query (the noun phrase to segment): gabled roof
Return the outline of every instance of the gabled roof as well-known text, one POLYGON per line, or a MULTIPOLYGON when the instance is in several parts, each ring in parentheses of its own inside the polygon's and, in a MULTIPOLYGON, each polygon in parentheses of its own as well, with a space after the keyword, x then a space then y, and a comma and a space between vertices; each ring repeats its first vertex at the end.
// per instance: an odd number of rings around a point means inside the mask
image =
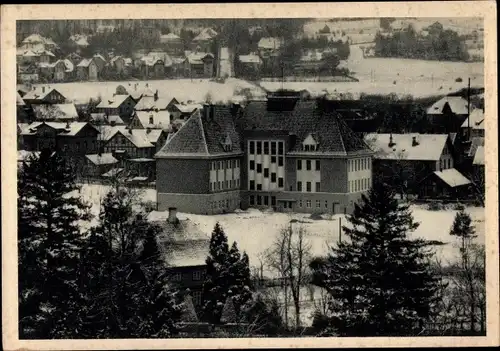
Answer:
POLYGON ((471 137, 471 141, 470 146, 468 151, 467 149, 467 154, 469 157, 473 157, 475 154, 478 148, 485 145, 485 141, 484 137, 473 137, 472 139, 471 137))
POLYGON ((77 65, 77 67, 88 67, 90 65, 91 61, 91 59, 83 58, 77 65))
POLYGON ((171 117, 169 111, 162 110, 157 112, 155 111, 136 111, 136 115, 139 120, 144 128, 158 128, 160 129, 167 128, 170 124, 171 117), (149 122, 152 117, 153 123, 149 122))
POLYGON ((470 115, 464 122, 461 127, 464 128, 468 128, 469 124, 469 118, 470 120, 470 128, 475 129, 483 129, 483 131, 485 127, 484 118, 484 111, 481 109, 475 109, 471 111, 470 115))
POLYGON ((46 39, 39 34, 31 34, 22 41, 22 43, 41 43, 45 44, 46 43, 46 39))
POLYGON ((178 41, 182 39, 177 35, 173 33, 169 33, 160 36, 160 41, 178 41))
POLYGON ((341 156, 360 152, 367 153, 371 153, 369 148, 362 139, 355 135, 343 120, 337 112, 325 112, 318 108, 315 101, 297 101, 292 111, 282 111, 268 110, 266 101, 250 101, 243 111, 242 117, 237 120, 238 128, 243 131, 250 131, 255 130, 283 132, 297 137, 295 145, 291 145, 289 152, 301 152, 301 142, 305 139, 308 134, 313 133, 319 145, 316 153, 323 154, 332 154, 341 156))
POLYGON ((112 115, 106 116, 106 114, 104 113, 91 113, 90 116, 91 122, 96 123, 100 123, 111 124, 113 123, 119 125, 123 125, 124 123, 123 119, 120 116, 116 115, 112 115))
POLYGON ((485 165, 485 161, 484 146, 479 146, 476 150, 473 162, 473 165, 485 165))
POLYGON ((205 28, 192 40, 195 41, 201 41, 210 40, 217 36, 218 34, 216 31, 211 28, 205 28))
POLYGON ((98 154, 93 154, 85 155, 87 159, 95 165, 106 165, 118 163, 118 160, 114 157, 112 153, 104 153, 100 155, 98 154))
POLYGON ((427 114, 433 115, 436 114, 442 114, 444 108, 447 103, 454 114, 465 115, 468 113, 468 104, 467 100, 459 96, 446 96, 436 102, 427 109, 427 114))
POLYGON ((111 97, 105 98, 103 98, 101 102, 95 107, 98 108, 117 108, 123 104, 130 95, 124 95, 115 95, 111 97))
POLYGON ((415 133, 411 134, 383 134, 372 133, 365 136, 365 141, 372 149, 375 153, 374 157, 378 159, 394 160, 435 161, 439 160, 448 139, 448 134, 419 134, 415 133), (416 136, 418 141, 418 145, 412 146, 414 136, 416 136), (391 135, 394 145, 389 147, 389 144, 391 135))
POLYGON ((263 49, 278 49, 280 48, 282 43, 280 39, 275 37, 263 37, 265 38, 261 38, 258 43, 258 48, 263 49))
POLYGON ((239 55, 239 58, 240 62, 245 63, 262 63, 262 60, 258 55, 254 54, 249 54, 247 55, 239 55))
POLYGON ((78 118, 78 114, 76 108, 74 104, 36 104, 38 105, 33 105, 33 109, 36 119, 41 120, 45 119, 58 120, 74 120, 78 118))
POLYGON ((20 135, 35 135, 37 129, 42 125, 46 125, 59 131, 59 135, 70 136, 76 136, 84 127, 89 126, 98 132, 100 131, 90 124, 86 122, 73 122, 69 123, 63 122, 34 122, 27 127, 20 135))
POLYGON ((115 135, 119 133, 120 134, 129 140, 135 147, 139 148, 143 148, 154 147, 154 146, 150 140, 150 138, 147 134, 147 130, 145 129, 131 129, 123 130, 119 129, 115 134, 115 135))
POLYGON ((180 104, 174 104, 175 108, 179 110, 182 113, 191 113, 198 109, 198 110, 202 109, 203 106, 200 104, 195 104, 191 103, 187 104, 182 103, 180 104))
POLYGON ((38 86, 26 93, 26 95, 22 98, 26 101, 27 100, 42 100, 47 96, 54 90, 61 95, 60 92, 53 88, 51 88, 47 86, 38 86), (45 87, 45 92, 44 90, 45 87))
POLYGON ((61 63, 63 64, 65 68, 65 72, 71 72, 74 70, 74 66, 72 62, 70 60, 66 59, 60 59, 51 65, 54 67, 61 63))
POLYGON ((178 101, 173 97, 168 97, 158 98, 155 102, 154 97, 150 96, 143 96, 134 107, 136 111, 143 110, 153 110, 157 109, 160 110, 164 110, 172 103, 178 103, 178 101))
POLYGON ((187 55, 186 56, 186 60, 191 64, 201 64, 205 63, 202 61, 205 60, 207 58, 214 58, 214 55, 210 53, 202 52, 192 52, 187 55))
POLYGON ((468 179, 457 170, 454 168, 449 168, 451 169, 447 169, 440 171, 435 171, 434 174, 442 180, 449 186, 452 187, 456 187, 471 184, 470 180, 468 179))

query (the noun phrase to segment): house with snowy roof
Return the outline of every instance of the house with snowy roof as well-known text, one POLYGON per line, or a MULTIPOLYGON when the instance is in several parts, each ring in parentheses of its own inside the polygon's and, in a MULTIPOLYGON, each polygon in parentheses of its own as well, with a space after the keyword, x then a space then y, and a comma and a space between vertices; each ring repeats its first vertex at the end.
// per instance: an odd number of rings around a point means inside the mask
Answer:
POLYGON ((238 59, 239 59, 240 66, 241 64, 243 70, 249 70, 258 71, 261 67, 263 63, 262 58, 261 60, 260 56, 255 53, 249 53, 251 54, 243 55, 239 55, 238 59))
MULTIPOLYGON (((460 96, 446 96, 437 101, 428 108, 426 112, 428 120, 432 127, 433 132, 447 133, 454 132, 459 132, 462 125, 469 113, 468 101, 460 96)), ((471 112, 474 108, 471 104, 470 108, 471 112)))
POLYGON ((158 89, 152 96, 142 96, 138 102, 135 106, 136 111, 157 111, 168 110, 172 105, 180 103, 173 97, 158 97, 158 89))
POLYGON ((142 74, 145 79, 154 78, 158 79, 161 78, 165 78, 166 72, 171 70, 172 62, 168 54, 164 52, 152 52, 145 56, 140 59, 141 62, 140 67, 142 74))
POLYGON ((114 157, 111 153, 102 153, 99 151, 94 154, 89 154, 85 155, 85 176, 91 178, 95 178, 99 177, 115 168, 119 164, 119 160, 114 157))
POLYGON ((283 43, 281 39, 280 38, 272 37, 264 37, 259 40, 259 41, 257 46, 259 55, 264 58, 268 58, 270 56, 276 56, 279 51, 281 48, 283 43))
POLYGON ((63 59, 65 60, 60 59, 53 64, 53 80, 58 81, 65 81, 65 80, 73 78, 75 74, 75 68, 73 63, 68 59, 63 59))
POLYGON ((66 102, 66 98, 56 89, 46 85, 42 85, 40 86, 33 86, 31 90, 26 93, 23 98, 24 102, 28 105, 43 104, 62 104, 66 102))
POLYGON ((50 38, 48 38, 44 37, 39 34, 32 34, 27 37, 21 42, 21 48, 26 49, 35 49, 35 51, 39 50, 41 48, 48 50, 53 50, 57 48, 58 47, 56 43, 50 38))
POLYGON ((267 101, 252 101, 242 110, 236 104, 228 106, 206 105, 200 113, 189 118, 156 155, 158 175, 157 184, 157 202, 159 211, 173 205, 183 212, 206 214, 229 212, 239 208, 258 207, 271 207, 280 211, 342 213, 352 211, 354 202, 371 188, 371 160, 373 153, 363 141, 351 131, 339 115, 332 111, 321 111, 315 101, 301 101, 295 96, 269 95, 267 101), (169 174, 168 169, 177 169, 176 176, 169 174), (351 167, 357 163, 356 169, 351 167))
POLYGON ((81 80, 97 81, 101 72, 105 66, 107 62, 102 55, 96 54, 90 59, 86 58, 82 59, 77 65, 77 78, 81 80))
POLYGON ((202 291, 204 280, 206 273, 206 259, 208 255, 210 239, 193 221, 178 214, 176 207, 171 207, 164 211, 153 211, 148 214, 147 220, 151 223, 157 225, 161 230, 157 237, 157 242, 164 259, 170 282, 181 290, 189 289, 195 307, 200 306, 202 301, 202 291))
POLYGON ((190 102, 186 103, 182 102, 182 103, 171 104, 166 110, 172 115, 172 120, 186 120, 198 111, 202 111, 203 105, 201 104, 190 102))
POLYGON ((130 127, 134 129, 159 129, 166 130, 169 128, 172 121, 172 117, 168 111, 164 110, 160 110, 156 111, 152 110, 153 111, 135 111, 130 124, 130 127))
POLYGON ((129 122, 134 110, 135 105, 136 107, 136 102, 130 95, 126 94, 121 95, 117 94, 113 94, 112 96, 102 98, 100 103, 96 107, 96 113, 103 113, 108 116, 118 116, 124 121, 129 122))
POLYGON ((485 124, 484 109, 476 108, 472 110, 470 114, 465 120, 461 126, 461 133, 465 140, 469 140, 475 137, 484 137, 485 135, 484 128, 485 130, 485 124))
POLYGON ((194 37, 191 43, 191 49, 200 51, 211 52, 213 51, 213 45, 215 38, 219 35, 216 31, 211 28, 204 28, 199 34, 194 37))
POLYGON ((69 40, 72 45, 72 46, 76 53, 81 53, 82 49, 86 48, 90 45, 87 36, 83 34, 75 34, 70 36, 69 40))
POLYGON ((472 192, 472 182, 455 168, 438 171, 434 171, 419 184, 418 191, 419 198, 426 199, 424 198, 437 199, 453 199, 453 200, 469 198, 472 192))
POLYGON ((214 55, 210 53, 206 52, 200 52, 197 51, 193 52, 187 52, 186 57, 184 61, 184 73, 186 77, 197 78, 209 78, 213 77, 214 73, 214 55))
POLYGON ((173 33, 170 33, 166 34, 160 35, 160 43, 162 47, 168 54, 173 55, 179 55, 183 53, 184 47, 184 43, 182 39, 177 35, 173 33))

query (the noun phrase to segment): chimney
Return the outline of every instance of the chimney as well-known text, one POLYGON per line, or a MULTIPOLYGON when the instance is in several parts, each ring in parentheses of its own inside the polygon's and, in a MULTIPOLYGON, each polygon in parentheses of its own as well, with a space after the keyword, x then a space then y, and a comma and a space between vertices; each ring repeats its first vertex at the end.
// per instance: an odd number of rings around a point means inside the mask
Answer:
POLYGON ((175 207, 169 207, 168 212, 169 210, 168 218, 168 222, 173 224, 177 224, 179 221, 176 214, 177 214, 177 208, 175 207))
POLYGON ((393 147, 395 144, 393 141, 393 137, 391 132, 389 142, 389 147, 393 147))
POLYGON ((209 104, 205 103, 204 105, 203 103, 203 113, 202 117, 208 120, 209 118, 210 110, 211 108, 209 104))
POLYGON ((69 129, 70 127, 70 123, 68 120, 66 124, 66 129, 69 129))
POLYGON ((45 86, 42 86, 42 93, 45 93, 45 86))
POLYGON ((418 145, 419 145, 419 143, 417 139, 417 136, 413 136, 412 139, 412 146, 414 147, 418 145))
POLYGON ((148 135, 151 131, 151 128, 149 127, 146 128, 146 132, 148 135))
POLYGON ((129 134, 132 134, 132 128, 130 127, 128 131, 129 131, 129 134))
POLYGON ((154 101, 157 101, 158 99, 158 90, 156 90, 156 92, 154 94, 154 101))

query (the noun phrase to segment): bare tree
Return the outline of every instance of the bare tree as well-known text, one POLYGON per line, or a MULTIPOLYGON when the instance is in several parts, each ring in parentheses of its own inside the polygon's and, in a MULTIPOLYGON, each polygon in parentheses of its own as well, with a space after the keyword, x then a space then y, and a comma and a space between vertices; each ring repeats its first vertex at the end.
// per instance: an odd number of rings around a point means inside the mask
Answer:
POLYGON ((473 166, 473 169, 470 175, 473 191, 474 189, 476 199, 480 202, 483 207, 485 206, 485 185, 486 187, 485 178, 485 170, 484 166, 482 167, 473 166))
POLYGON ((295 311, 295 327, 299 329, 301 322, 300 323, 301 302, 301 287, 306 286, 308 277, 307 273, 310 256, 309 254, 311 247, 306 238, 307 232, 303 227, 293 228, 293 224, 297 221, 291 220, 288 226, 282 228, 278 236, 272 246, 267 250, 266 259, 270 268, 276 272, 283 281, 285 297, 285 311, 288 311, 288 289, 291 296, 295 311))

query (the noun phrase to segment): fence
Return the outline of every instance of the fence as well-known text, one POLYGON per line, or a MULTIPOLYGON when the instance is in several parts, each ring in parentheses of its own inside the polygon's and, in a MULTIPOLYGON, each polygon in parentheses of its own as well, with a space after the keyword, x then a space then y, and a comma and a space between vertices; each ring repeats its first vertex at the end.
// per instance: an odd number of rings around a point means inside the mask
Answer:
POLYGON ((287 77, 264 77, 259 80, 262 82, 283 82, 281 81, 288 82, 355 82, 360 81, 356 78, 351 76, 318 76, 314 77, 296 76, 291 76, 287 77))

